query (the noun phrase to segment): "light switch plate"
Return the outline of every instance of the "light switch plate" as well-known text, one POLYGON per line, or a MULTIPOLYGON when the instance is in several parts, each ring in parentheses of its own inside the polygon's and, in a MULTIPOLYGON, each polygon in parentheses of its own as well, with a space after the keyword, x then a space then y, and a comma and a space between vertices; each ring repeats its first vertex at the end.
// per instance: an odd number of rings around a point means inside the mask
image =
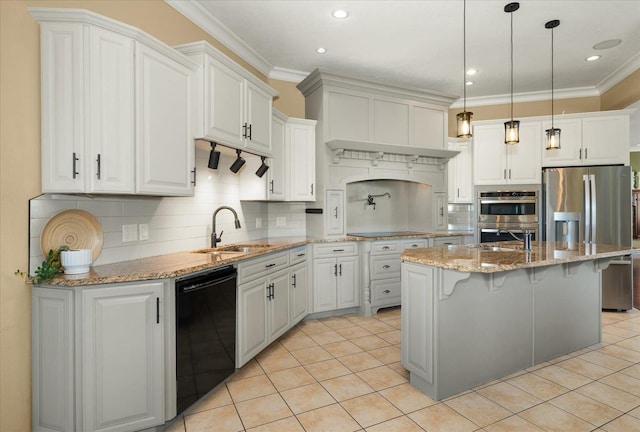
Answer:
POLYGON ((139 224, 139 237, 141 241, 150 239, 149 238, 149 228, 148 224, 139 224))
POLYGON ((122 225, 122 239, 123 243, 137 241, 138 239, 138 228, 137 224, 125 224, 127 225, 122 225))

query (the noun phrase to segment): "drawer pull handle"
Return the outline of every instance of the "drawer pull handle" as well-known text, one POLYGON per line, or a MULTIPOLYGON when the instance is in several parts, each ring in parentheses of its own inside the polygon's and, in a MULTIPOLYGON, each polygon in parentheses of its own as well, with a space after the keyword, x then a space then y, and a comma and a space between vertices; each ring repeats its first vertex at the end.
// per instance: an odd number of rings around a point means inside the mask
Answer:
POLYGON ((333 249, 333 252, 344 252, 344 249, 333 249))
POLYGON ((296 257, 301 257, 306 255, 306 253, 301 253, 296 255, 298 256, 296 257))
POLYGON ((413 244, 412 243, 411 248, 417 248, 420 247, 416 244, 413 244))
POLYGON ((389 250, 390 249, 389 246, 383 246, 382 249, 385 250, 389 250))
POLYGON ((266 265, 265 264, 265 268, 269 268, 274 266, 277 264, 273 263, 271 263, 266 265))
POLYGON ((384 289, 383 294, 390 294, 391 291, 389 290, 385 290, 384 289))
POLYGON ((383 265, 383 269, 387 269, 390 268, 390 265, 383 265))

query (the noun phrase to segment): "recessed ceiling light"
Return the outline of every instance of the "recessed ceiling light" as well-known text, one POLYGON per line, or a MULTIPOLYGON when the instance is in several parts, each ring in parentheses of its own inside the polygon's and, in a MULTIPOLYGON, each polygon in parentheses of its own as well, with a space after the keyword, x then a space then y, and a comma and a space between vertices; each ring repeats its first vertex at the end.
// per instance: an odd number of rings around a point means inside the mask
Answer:
POLYGON ((474 84, 474 82, 472 81, 467 81, 466 80, 465 85, 469 86, 474 84))
POLYGON ((584 60, 589 61, 595 61, 601 58, 601 56, 597 55, 593 55, 588 57, 584 60))
POLYGON ((319 48, 317 48, 316 51, 317 53, 322 54, 326 53, 326 49, 321 47, 319 48))
POLYGON ((347 18, 349 14, 348 13, 346 10, 340 10, 340 9, 332 12, 332 16, 336 19, 343 19, 347 18))
POLYGON ((609 39, 611 40, 606 40, 595 44, 592 49, 601 50, 608 49, 614 47, 618 45, 622 42, 620 39, 609 39))
POLYGON ((466 71, 467 76, 468 75, 474 75, 478 72, 476 71, 478 70, 471 68, 466 71))

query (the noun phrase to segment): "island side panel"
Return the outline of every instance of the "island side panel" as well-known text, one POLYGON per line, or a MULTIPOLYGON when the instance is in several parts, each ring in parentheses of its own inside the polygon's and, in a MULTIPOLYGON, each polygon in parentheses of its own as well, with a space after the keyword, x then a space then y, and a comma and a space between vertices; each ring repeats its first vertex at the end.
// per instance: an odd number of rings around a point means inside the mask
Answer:
POLYGON ((601 339, 601 272, 598 266, 599 261, 587 261, 546 267, 535 269, 533 275, 535 323, 534 334, 534 365, 557 357, 599 343, 601 339))
POLYGON ((531 366, 533 359, 533 289, 529 279, 529 270, 523 269, 489 274, 473 272, 468 279, 452 284, 448 280, 455 280, 459 273, 452 270, 436 269, 444 275, 440 280, 444 288, 435 304, 437 319, 436 327, 437 353, 437 399, 442 399, 531 366))

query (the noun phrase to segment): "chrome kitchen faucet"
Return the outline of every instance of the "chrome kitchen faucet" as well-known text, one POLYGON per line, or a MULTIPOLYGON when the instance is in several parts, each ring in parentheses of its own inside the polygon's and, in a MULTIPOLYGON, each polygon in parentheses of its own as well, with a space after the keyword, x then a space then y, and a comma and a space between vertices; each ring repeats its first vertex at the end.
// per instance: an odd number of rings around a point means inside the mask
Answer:
POLYGON ((212 225, 211 244, 211 248, 215 248, 218 242, 221 242, 221 238, 223 233, 221 230, 220 236, 217 236, 216 231, 216 217, 219 211, 225 209, 229 210, 233 213, 234 217, 235 228, 240 230, 241 225, 236 211, 232 208, 228 206, 221 206, 214 211, 212 218, 212 225))

